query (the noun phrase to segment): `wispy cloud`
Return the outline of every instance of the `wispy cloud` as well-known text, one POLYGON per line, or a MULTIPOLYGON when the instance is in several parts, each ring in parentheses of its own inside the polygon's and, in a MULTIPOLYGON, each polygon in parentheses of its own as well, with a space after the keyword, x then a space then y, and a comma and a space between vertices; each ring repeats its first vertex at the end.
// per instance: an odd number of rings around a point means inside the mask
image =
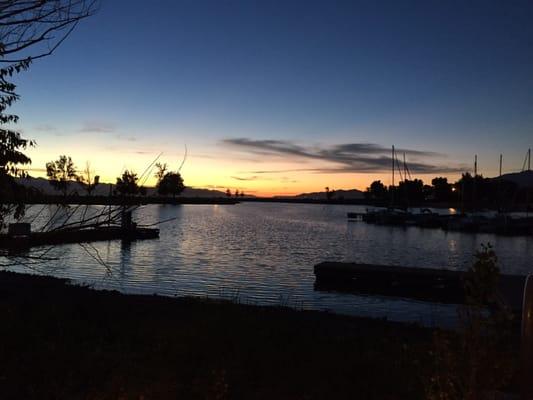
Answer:
POLYGON ((39 124, 34 127, 35 130, 41 132, 55 132, 58 130, 56 126, 49 124, 39 124))
MULTIPOLYGON (((389 170, 391 165, 391 149, 374 143, 348 143, 331 146, 303 146, 292 142, 279 140, 256 140, 245 138, 224 139, 222 144, 238 149, 239 151, 265 157, 290 158, 291 161, 306 162, 314 160, 336 165, 330 166, 295 169, 249 171, 247 173, 258 174, 300 172, 329 173, 379 173, 389 170)), ((408 166, 411 171, 422 174, 437 173, 453 173, 463 171, 465 166, 455 165, 441 165, 433 163, 433 159, 445 157, 445 155, 437 152, 402 148, 398 148, 396 153, 408 156, 408 166)))
POLYGON ((119 140, 123 140, 131 142, 136 142, 138 139, 134 136, 129 136, 121 134, 117 134, 116 133, 115 138, 119 140))
POLYGON ((34 172, 45 173, 47 170, 44 168, 26 167, 28 168, 20 168, 23 170, 27 172, 34 172))
POLYGON ((79 131, 79 132, 88 133, 111 133, 116 131, 115 125, 111 123, 102 121, 85 121, 79 131))

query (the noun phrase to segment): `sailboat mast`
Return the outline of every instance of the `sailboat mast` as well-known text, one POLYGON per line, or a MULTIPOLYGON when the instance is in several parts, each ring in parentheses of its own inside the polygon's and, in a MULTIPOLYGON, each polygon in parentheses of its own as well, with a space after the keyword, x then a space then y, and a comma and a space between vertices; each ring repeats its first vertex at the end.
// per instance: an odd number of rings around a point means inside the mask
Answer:
MULTIPOLYGON (((527 168, 528 172, 531 171, 531 146, 528 150, 527 148, 527 168)), ((526 217, 529 217, 529 194, 530 188, 526 188, 526 217)))
POLYGON ((405 151, 403 154, 403 159, 404 175, 404 180, 407 180, 407 169, 406 160, 405 151))
POLYGON ((392 159, 391 157, 392 163, 392 187, 394 187, 395 181, 395 170, 394 166, 395 158, 395 149, 393 144, 392 149, 392 159))
POLYGON ((472 199, 472 210, 475 211, 476 197, 476 187, 477 167, 477 154, 475 155, 474 164, 474 175, 473 180, 472 199))
POLYGON ((498 211, 501 212, 503 207, 502 208, 503 199, 501 187, 502 166, 503 159, 503 155, 501 154, 500 154, 499 163, 499 172, 498 187, 497 185, 498 191, 498 211))
POLYGON ((395 148, 393 144, 392 149, 391 165, 392 169, 392 184, 390 190, 390 203, 389 207, 393 208, 394 204, 394 200, 395 186, 394 188, 395 182, 395 168, 394 164, 395 162, 395 148))

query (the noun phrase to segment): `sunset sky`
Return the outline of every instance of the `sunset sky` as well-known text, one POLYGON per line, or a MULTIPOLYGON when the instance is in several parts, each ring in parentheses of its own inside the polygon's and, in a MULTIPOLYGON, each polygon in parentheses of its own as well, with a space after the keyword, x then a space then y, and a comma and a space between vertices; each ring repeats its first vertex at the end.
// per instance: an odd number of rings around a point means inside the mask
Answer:
POLYGON ((336 189, 365 188, 375 178, 390 184, 390 148, 393 143, 406 158, 414 176, 428 181, 437 174, 456 179, 463 170, 472 170, 474 154, 478 155, 480 172, 487 177, 497 174, 499 153, 504 154, 504 172, 520 170, 528 147, 533 147, 533 7, 532 1, 240 1, 115 1, 104 1, 98 14, 83 22, 52 56, 35 62, 29 71, 16 78, 22 98, 13 110, 20 115, 23 135, 36 140, 38 146, 31 151, 33 175, 42 176, 45 162, 67 153, 82 168, 87 160, 104 181, 112 182, 126 168, 141 173, 160 152, 162 161, 177 169, 187 145, 188 157, 182 171, 187 186, 238 189, 256 195, 288 194, 322 190, 326 186, 336 189))

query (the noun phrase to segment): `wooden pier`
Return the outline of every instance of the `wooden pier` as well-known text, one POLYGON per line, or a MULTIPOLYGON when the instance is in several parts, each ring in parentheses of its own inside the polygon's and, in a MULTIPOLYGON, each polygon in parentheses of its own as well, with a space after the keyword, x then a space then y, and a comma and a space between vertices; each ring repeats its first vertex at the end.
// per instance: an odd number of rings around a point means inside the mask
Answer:
POLYGON ((15 236, 4 234, 0 234, 0 249, 16 250, 28 248, 36 246, 53 245, 99 241, 115 240, 117 239, 128 240, 154 239, 159 237, 159 229, 137 227, 130 229, 125 229, 120 226, 103 226, 95 228, 49 231, 50 232, 32 232, 26 235, 15 236))
MULTIPOLYGON (((323 262, 313 267, 316 278, 315 289, 322 291, 335 291, 369 295, 377 295, 408 298, 426 301, 455 304, 461 304, 465 302, 463 284, 465 272, 445 269, 398 266, 334 262, 323 262)), ((525 281, 525 276, 501 274, 499 281, 500 290, 504 298, 513 310, 520 310, 522 306, 522 300, 525 281)))

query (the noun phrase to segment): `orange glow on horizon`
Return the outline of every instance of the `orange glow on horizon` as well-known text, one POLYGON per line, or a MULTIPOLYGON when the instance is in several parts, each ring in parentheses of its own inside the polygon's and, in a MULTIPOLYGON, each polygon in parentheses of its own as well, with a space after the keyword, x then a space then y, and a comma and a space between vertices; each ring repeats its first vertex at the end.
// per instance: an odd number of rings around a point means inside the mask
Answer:
MULTIPOLYGON (((391 184, 391 174, 387 171, 380 173, 320 173, 300 170, 317 168, 324 165, 303 164, 297 161, 277 160, 269 162, 252 160, 236 160, 230 157, 223 158, 219 156, 203 157, 191 155, 187 160, 181 171, 186 186, 197 188, 216 190, 224 192, 228 189, 260 197, 285 196, 324 191, 326 186, 333 190, 346 190, 357 189, 363 191, 375 180, 380 180, 387 186, 391 184)), ((79 171, 84 169, 87 161, 90 162, 93 173, 100 176, 100 181, 114 184, 125 169, 136 172, 140 177, 159 154, 150 152, 130 151, 120 152, 112 148, 106 149, 101 146, 87 145, 82 150, 78 147, 68 151, 51 151, 49 146, 30 149, 27 153, 33 159, 29 174, 36 177, 46 177, 45 166, 46 162, 57 159, 60 154, 70 155, 79 171)), ((156 182, 154 167, 148 177, 145 173, 141 182, 144 186, 153 187, 156 182)), ((172 161, 170 156, 163 155, 159 161, 168 164, 170 170, 176 170, 181 162, 172 161)), ((433 175, 421 175, 416 177, 423 180, 429 185, 433 175)), ((447 175, 452 183, 460 175, 447 175)), ((172 158, 179 161, 183 156, 177 152, 172 158)))

